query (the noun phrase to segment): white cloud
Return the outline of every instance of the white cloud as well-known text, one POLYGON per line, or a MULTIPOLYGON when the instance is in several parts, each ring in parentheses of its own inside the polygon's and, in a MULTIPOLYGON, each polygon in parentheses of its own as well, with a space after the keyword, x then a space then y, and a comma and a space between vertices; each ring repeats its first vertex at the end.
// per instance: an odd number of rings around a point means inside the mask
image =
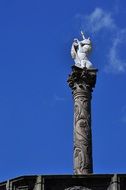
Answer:
POLYGON ((78 14, 75 16, 77 20, 78 19, 81 23, 81 25, 82 29, 86 30, 92 33, 96 33, 103 29, 107 29, 112 30, 116 28, 116 25, 114 19, 113 20, 112 16, 110 12, 107 12, 102 9, 97 7, 92 13, 88 15, 78 14))
POLYGON ((124 48, 122 47, 126 41, 126 29, 122 29, 121 31, 118 31, 116 36, 113 40, 113 43, 110 49, 108 57, 109 63, 106 67, 105 70, 108 72, 121 73, 126 71, 126 59, 125 61, 120 58, 119 53, 118 51, 120 51, 118 50, 124 48))
POLYGON ((100 8, 96 8, 90 15, 86 16, 85 17, 85 21, 86 19, 88 29, 93 33, 99 32, 102 29, 111 29, 109 30, 116 28, 116 26, 112 17, 110 13, 109 12, 105 12, 104 10, 100 8))
MULTIPOLYGON (((109 42, 109 46, 111 47, 108 52, 106 51, 105 57, 107 54, 107 63, 104 70, 109 73, 122 73, 126 71, 126 57, 125 55, 123 61, 120 56, 120 52, 119 49, 121 50, 126 42, 126 28, 119 28, 116 23, 113 17, 113 15, 117 13, 117 11, 112 13, 105 11, 102 9, 97 7, 91 14, 87 15, 79 15, 81 14, 76 15, 76 18, 80 19, 82 29, 83 29, 94 35, 97 34, 99 34, 99 36, 102 36, 101 30, 105 31, 107 30, 108 32, 106 34, 104 31, 104 38, 108 39, 108 33, 109 32, 111 32, 109 36, 109 39, 111 39, 111 42, 109 42)), ((97 43, 97 47, 98 49, 98 45, 97 43)))

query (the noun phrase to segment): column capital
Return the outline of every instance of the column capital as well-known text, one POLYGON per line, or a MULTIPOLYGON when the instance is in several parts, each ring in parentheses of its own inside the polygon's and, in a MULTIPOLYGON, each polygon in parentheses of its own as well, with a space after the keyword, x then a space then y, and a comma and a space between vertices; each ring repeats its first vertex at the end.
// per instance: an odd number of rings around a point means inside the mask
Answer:
POLYGON ((79 87, 88 88, 92 89, 93 88, 95 87, 96 79, 96 75, 98 71, 98 69, 93 68, 87 69, 85 66, 83 69, 75 66, 76 65, 72 66, 72 72, 69 76, 67 81, 69 85, 69 87, 73 90, 77 89, 76 88, 76 85, 79 85, 79 87))

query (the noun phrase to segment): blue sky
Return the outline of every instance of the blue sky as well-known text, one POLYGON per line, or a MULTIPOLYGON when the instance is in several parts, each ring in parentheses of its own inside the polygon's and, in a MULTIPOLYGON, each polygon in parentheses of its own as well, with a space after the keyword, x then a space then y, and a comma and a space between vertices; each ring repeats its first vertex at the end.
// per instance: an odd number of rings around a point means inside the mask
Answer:
POLYGON ((87 0, 83 1, 67 0, 62 1, 54 0, 1 0, 0 3, 0 128, 1 132, 0 145, 0 181, 15 177, 22 175, 35 174, 73 174, 73 102, 71 92, 66 82, 68 75, 71 71, 71 67, 74 63, 70 55, 70 51, 73 38, 77 37, 80 38, 80 30, 82 29, 87 37, 90 36, 93 44, 93 50, 90 58, 92 62, 99 70, 96 87, 93 94, 92 105, 92 121, 94 173, 126 173, 126 83, 126 55, 125 51, 126 47, 126 1, 111 0, 107 1, 95 0, 91 1, 87 0))

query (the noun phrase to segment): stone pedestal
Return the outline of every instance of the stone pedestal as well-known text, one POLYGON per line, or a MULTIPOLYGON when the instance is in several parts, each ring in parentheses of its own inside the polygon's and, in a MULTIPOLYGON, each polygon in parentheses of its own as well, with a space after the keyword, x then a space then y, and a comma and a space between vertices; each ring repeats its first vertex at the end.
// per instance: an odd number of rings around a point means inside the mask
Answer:
POLYGON ((72 68, 72 72, 69 76, 68 81, 69 85, 72 90, 73 98, 74 96, 74 174, 88 174, 93 173, 92 150, 92 144, 91 123, 91 104, 92 90, 95 85, 96 81, 96 77, 97 69, 87 69, 86 67, 83 69, 73 66, 72 68))
POLYGON ((0 190, 125 190, 126 188, 126 176, 124 173, 123 175, 119 174, 114 174, 100 175, 96 174, 94 175, 50 175, 36 176, 38 175, 30 176, 22 176, 17 178, 11 179, 7 181, 0 183, 0 190))

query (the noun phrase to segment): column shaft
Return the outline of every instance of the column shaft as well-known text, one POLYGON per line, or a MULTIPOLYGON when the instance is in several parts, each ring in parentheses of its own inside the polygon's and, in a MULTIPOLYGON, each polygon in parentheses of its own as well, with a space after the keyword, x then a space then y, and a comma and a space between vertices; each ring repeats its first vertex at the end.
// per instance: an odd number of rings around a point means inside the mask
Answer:
POLYGON ((92 88, 94 87, 96 78, 96 69, 91 70, 85 69, 87 68, 81 69, 74 66, 73 65, 72 70, 73 68, 71 76, 70 74, 68 80, 69 85, 72 89, 72 91, 74 99, 74 173, 75 175, 80 174, 86 174, 93 173, 92 149, 92 143, 91 122, 91 106, 92 88))
POLYGON ((73 94, 74 96, 74 174, 84 174, 93 173, 92 160, 92 143, 91 124, 91 93, 89 89, 84 89, 83 86, 79 87, 79 85, 76 85, 77 87, 73 94))

